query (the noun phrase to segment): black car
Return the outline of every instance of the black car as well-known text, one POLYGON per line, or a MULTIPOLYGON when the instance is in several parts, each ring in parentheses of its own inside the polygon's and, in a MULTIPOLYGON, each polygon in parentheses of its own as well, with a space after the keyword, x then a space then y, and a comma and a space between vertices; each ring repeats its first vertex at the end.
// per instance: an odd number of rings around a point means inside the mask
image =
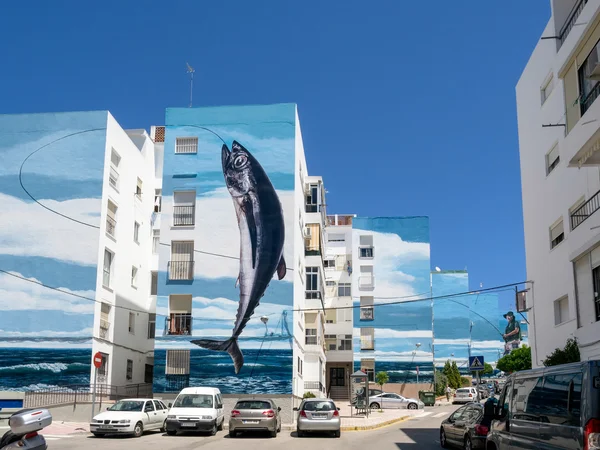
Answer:
POLYGON ((456 410, 455 412, 442 422, 440 430, 440 444, 442 448, 446 448, 450 446, 455 446, 463 448, 466 450, 479 449, 484 449, 489 428, 493 415, 493 401, 489 401, 485 404, 491 403, 492 407, 490 408, 479 403, 469 403, 456 410))

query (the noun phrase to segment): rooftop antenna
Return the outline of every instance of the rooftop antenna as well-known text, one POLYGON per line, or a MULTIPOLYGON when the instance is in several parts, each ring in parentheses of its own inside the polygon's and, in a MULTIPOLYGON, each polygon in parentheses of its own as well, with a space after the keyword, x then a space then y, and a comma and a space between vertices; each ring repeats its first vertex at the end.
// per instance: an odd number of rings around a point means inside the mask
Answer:
POLYGON ((193 85, 193 78, 195 71, 189 64, 189 63, 186 62, 187 69, 187 73, 191 74, 190 75, 190 101, 189 105, 190 109, 192 107, 193 85))

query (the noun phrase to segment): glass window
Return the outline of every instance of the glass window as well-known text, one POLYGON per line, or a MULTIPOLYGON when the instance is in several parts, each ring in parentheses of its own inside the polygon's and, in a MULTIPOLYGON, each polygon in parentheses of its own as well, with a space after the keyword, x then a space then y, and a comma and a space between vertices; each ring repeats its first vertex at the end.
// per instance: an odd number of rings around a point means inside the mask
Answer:
POLYGON ((249 401, 240 401, 235 404, 235 409, 250 410, 260 410, 271 409, 271 406, 269 402, 264 401, 252 400, 254 401, 247 400, 249 401))
POLYGON ((154 405, 152 401, 147 401, 145 405, 144 411, 148 412, 149 411, 155 411, 155 409, 154 405))
POLYGON ((201 408, 213 408, 213 395, 197 394, 182 394, 177 397, 174 403, 173 407, 201 408))
POLYGON ((543 393, 542 389, 543 385, 543 377, 533 377, 525 379, 515 380, 512 401, 512 411, 514 419, 533 421, 539 421, 539 413, 543 406, 543 393))
POLYGON ((144 405, 144 401, 119 401, 112 406, 107 409, 110 411, 122 411, 137 412, 141 412, 144 405))
POLYGON ((162 404, 160 402, 155 400, 154 402, 156 410, 162 410, 164 409, 162 404))
POLYGON ((339 283, 338 286, 338 296, 341 297, 347 296, 351 296, 351 284, 349 283, 339 283))
POLYGON ((580 418, 582 379, 582 373, 575 373, 573 374, 560 374, 546 376, 544 381, 542 398, 543 404, 540 413, 541 421, 563 425, 580 426, 580 418))
POLYGON ((304 404, 303 410, 308 411, 334 411, 336 408, 334 403, 329 401, 309 401, 304 404))
POLYGON ((461 420, 466 412, 467 408, 467 406, 464 406, 460 408, 451 415, 450 418, 451 419, 455 421, 457 420, 461 420))

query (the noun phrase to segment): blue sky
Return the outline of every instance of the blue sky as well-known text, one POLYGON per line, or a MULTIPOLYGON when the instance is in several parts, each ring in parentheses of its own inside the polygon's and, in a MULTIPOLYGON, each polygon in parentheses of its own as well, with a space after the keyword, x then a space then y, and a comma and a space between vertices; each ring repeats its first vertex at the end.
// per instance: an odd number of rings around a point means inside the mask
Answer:
POLYGON ((368 3, 352 0, 344 3, 308 1, 294 3, 274 1, 171 2, 148 1, 143 7, 134 2, 104 1, 93 6, 73 1, 37 3, 34 9, 24 1, 4 4, 0 40, 12 43, 3 49, 5 67, 0 76, 4 89, 0 113, 109 109, 124 127, 137 128, 163 123, 165 107, 187 106, 189 89, 185 71, 186 60, 196 68, 195 105, 298 102, 309 171, 326 177, 330 212, 354 212, 362 216, 430 215, 431 263, 445 269, 468 269, 471 288, 524 280, 525 274, 514 86, 549 17, 549 1, 510 0, 500 2, 462 1, 397 2, 392 0, 368 3))

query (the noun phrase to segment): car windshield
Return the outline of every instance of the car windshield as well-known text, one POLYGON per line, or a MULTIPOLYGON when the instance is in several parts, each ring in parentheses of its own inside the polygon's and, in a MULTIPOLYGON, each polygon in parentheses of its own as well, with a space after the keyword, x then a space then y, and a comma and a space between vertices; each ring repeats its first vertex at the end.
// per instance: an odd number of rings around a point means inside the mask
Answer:
POLYGON ((270 403, 266 401, 259 401, 256 400, 252 401, 240 401, 235 405, 235 409, 242 410, 260 410, 271 409, 270 403))
POLYGON ((176 399, 174 403, 173 407, 194 408, 213 408, 213 396, 204 394, 180 394, 176 399))
POLYGON ((306 402, 303 408, 306 411, 331 411, 335 410, 335 406, 332 402, 324 401, 312 401, 310 402, 306 402))
POLYGON ((141 412, 143 407, 144 403, 143 401, 119 401, 116 403, 107 410, 111 411, 134 412, 141 412))
POLYGON ((457 391, 455 392, 460 393, 470 393, 470 390, 468 389, 457 389, 457 391))

